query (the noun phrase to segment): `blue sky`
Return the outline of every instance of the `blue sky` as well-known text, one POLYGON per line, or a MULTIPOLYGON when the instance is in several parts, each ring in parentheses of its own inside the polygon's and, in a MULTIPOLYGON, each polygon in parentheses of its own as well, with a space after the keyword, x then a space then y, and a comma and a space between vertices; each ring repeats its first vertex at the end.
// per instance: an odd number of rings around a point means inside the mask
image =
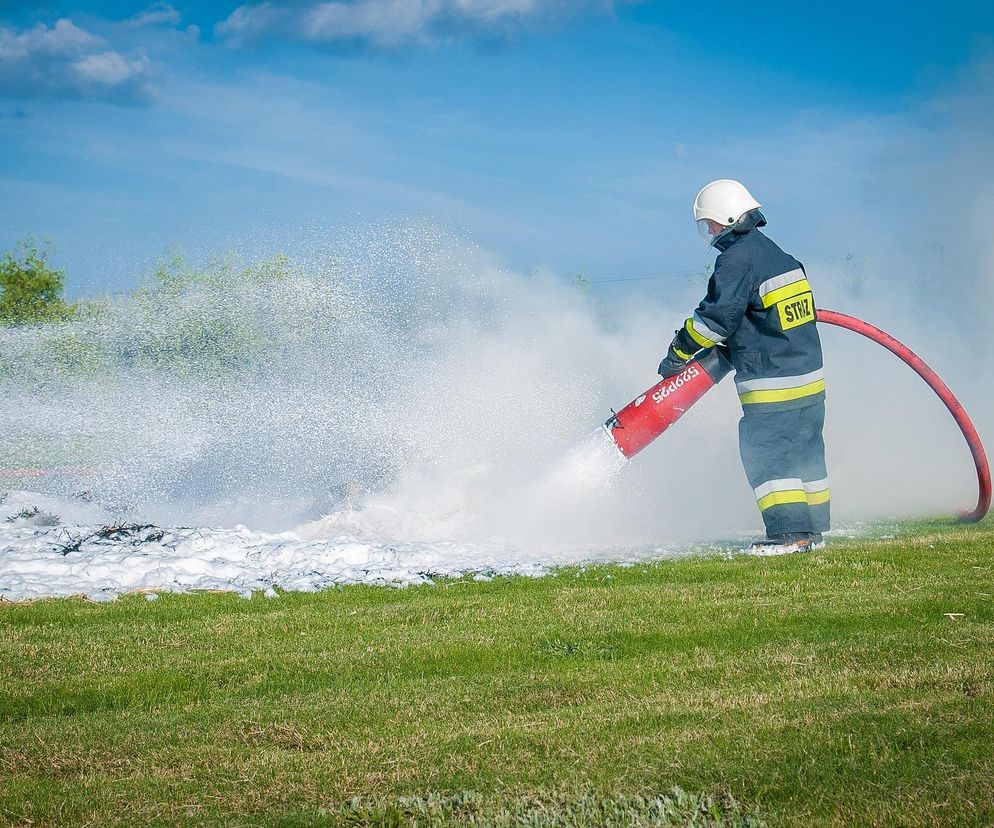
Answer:
MULTIPOLYGON (((773 233, 804 260, 841 262, 848 253, 894 267, 966 238, 957 209, 976 217, 990 201, 991 116, 994 104, 994 4, 879 3, 791 4, 612 3, 606 0, 309 0, 293 3, 5 3, 0 8, 0 241, 5 249, 26 233, 53 236, 75 294, 131 287, 167 247, 197 256, 236 248, 259 254, 322 238, 323 230, 426 215, 496 253, 512 267, 609 278, 697 269, 704 259, 688 210, 697 188, 715 177, 741 177, 765 204, 773 233)), ((980 224, 972 230, 971 255, 992 263, 980 224)))

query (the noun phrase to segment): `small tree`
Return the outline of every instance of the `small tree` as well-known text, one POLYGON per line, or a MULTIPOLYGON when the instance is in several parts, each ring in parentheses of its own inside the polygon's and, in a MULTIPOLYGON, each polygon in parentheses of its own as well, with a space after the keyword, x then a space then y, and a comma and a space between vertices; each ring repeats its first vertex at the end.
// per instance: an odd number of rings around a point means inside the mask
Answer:
POLYGON ((49 247, 39 248, 34 239, 29 237, 21 242, 11 251, 4 254, 0 262, 0 325, 20 325, 64 319, 72 315, 75 308, 64 301, 65 272, 51 269, 47 263, 49 247))

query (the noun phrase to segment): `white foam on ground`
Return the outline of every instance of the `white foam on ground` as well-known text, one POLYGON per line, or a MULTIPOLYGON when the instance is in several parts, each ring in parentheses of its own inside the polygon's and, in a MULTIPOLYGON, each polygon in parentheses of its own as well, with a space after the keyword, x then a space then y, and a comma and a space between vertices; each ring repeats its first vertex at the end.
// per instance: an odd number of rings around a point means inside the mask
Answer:
POLYGON ((129 592, 181 592, 204 590, 235 592, 247 597, 257 590, 275 596, 275 590, 312 591, 339 585, 364 583, 401 586, 428 582, 436 578, 472 575, 481 580, 500 575, 541 576, 556 566, 607 561, 624 562, 671 556, 675 551, 659 548, 620 550, 563 546, 538 549, 501 543, 434 540, 398 542, 373 539, 361 512, 348 510, 286 533, 263 533, 240 526, 228 528, 135 527, 106 536, 109 517, 87 505, 56 501, 43 495, 24 491, 9 493, 0 510, 0 599, 8 601, 79 595, 101 602, 129 592), (64 522, 60 514, 97 521, 88 523, 64 522))
MULTIPOLYGON (((543 575, 552 567, 600 560, 625 561, 668 552, 662 549, 627 551, 563 544, 536 545, 500 539, 477 541, 482 528, 473 520, 474 510, 466 508, 468 485, 487 474, 486 468, 476 468, 452 477, 443 493, 434 488, 424 499, 412 498, 409 486, 392 493, 353 493, 346 505, 323 518, 280 533, 257 532, 240 525, 233 528, 184 528, 122 523, 92 504, 26 491, 8 492, 0 506, 0 599, 11 601, 78 595, 94 600, 108 600, 129 592, 231 591, 247 596, 259 590, 273 596, 276 590, 311 591, 338 585, 363 583, 405 585, 454 576, 543 575)), ((530 520, 534 529, 541 514, 549 527, 573 515, 583 499, 601 496, 626 463, 603 427, 598 429, 543 476, 522 490, 514 526, 520 527, 530 520), (570 511, 557 515, 550 512, 555 503, 567 503, 570 511)))
MULTIPOLYGON (((279 591, 313 591, 352 584, 399 586, 430 583, 439 578, 470 577, 480 582, 499 576, 541 577, 558 567, 601 563, 630 564, 704 553, 768 555, 772 553, 730 545, 640 545, 627 547, 567 544, 534 545, 500 540, 478 541, 439 538, 454 531, 452 524, 422 515, 399 514, 381 502, 369 509, 347 507, 324 518, 283 533, 259 532, 240 525, 232 528, 157 527, 153 525, 123 524, 90 504, 60 500, 32 491, 7 492, 0 506, 0 601, 13 602, 55 597, 81 596, 94 601, 109 601, 127 593, 145 592, 152 601, 156 592, 229 591, 248 598, 256 591, 275 598, 279 591), (421 540, 386 539, 384 534, 436 536, 421 540)), ((536 492, 553 481, 589 480, 587 474, 571 479, 564 468, 536 483, 536 492)), ((574 469, 585 466, 577 451, 570 456, 574 469)), ((619 470, 623 466, 607 451, 601 455, 619 470)))
POLYGON ((595 505, 614 491, 627 462, 604 428, 599 428, 501 506, 514 510, 514 523, 504 537, 487 532, 488 518, 473 501, 472 486, 488 477, 487 467, 473 468, 444 480, 418 498, 419 486, 404 485, 381 493, 353 491, 344 505, 327 516, 281 533, 255 531, 244 526, 197 528, 129 523, 89 502, 30 491, 7 491, 0 502, 0 601, 16 601, 80 595, 95 601, 106 601, 131 592, 231 591, 248 598, 257 591, 274 598, 278 591, 312 591, 349 584, 406 585, 428 583, 437 578, 470 576, 479 581, 507 575, 543 576, 555 567, 593 563, 628 563, 674 557, 701 551, 700 547, 565 542, 564 537, 593 536, 592 524, 600 519, 595 505))

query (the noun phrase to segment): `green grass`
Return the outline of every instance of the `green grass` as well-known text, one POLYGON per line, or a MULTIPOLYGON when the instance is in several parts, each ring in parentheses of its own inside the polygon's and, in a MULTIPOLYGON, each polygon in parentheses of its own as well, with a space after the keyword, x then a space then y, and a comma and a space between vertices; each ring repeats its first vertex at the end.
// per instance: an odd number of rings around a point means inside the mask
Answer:
POLYGON ((824 551, 772 559, 692 559, 641 566, 565 570, 545 579, 512 578, 401 589, 361 587, 247 600, 228 595, 133 596, 105 606, 66 599, 0 607, 0 814, 7 823, 178 823, 384 825, 754 824, 757 816, 772 825, 992 825, 994 814, 994 524, 968 528, 935 523, 906 527, 897 539, 837 541, 824 551))

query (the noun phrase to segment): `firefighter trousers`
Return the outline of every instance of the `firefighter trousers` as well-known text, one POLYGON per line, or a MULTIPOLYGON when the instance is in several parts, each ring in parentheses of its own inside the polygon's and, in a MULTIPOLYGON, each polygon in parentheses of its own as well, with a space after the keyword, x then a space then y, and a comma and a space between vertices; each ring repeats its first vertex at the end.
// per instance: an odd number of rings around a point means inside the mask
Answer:
POLYGON ((769 536, 785 533, 806 532, 825 533, 830 527, 830 495, 823 437, 825 403, 821 401, 812 405, 789 410, 765 411, 746 410, 739 424, 740 452, 747 478, 753 490, 769 536))

